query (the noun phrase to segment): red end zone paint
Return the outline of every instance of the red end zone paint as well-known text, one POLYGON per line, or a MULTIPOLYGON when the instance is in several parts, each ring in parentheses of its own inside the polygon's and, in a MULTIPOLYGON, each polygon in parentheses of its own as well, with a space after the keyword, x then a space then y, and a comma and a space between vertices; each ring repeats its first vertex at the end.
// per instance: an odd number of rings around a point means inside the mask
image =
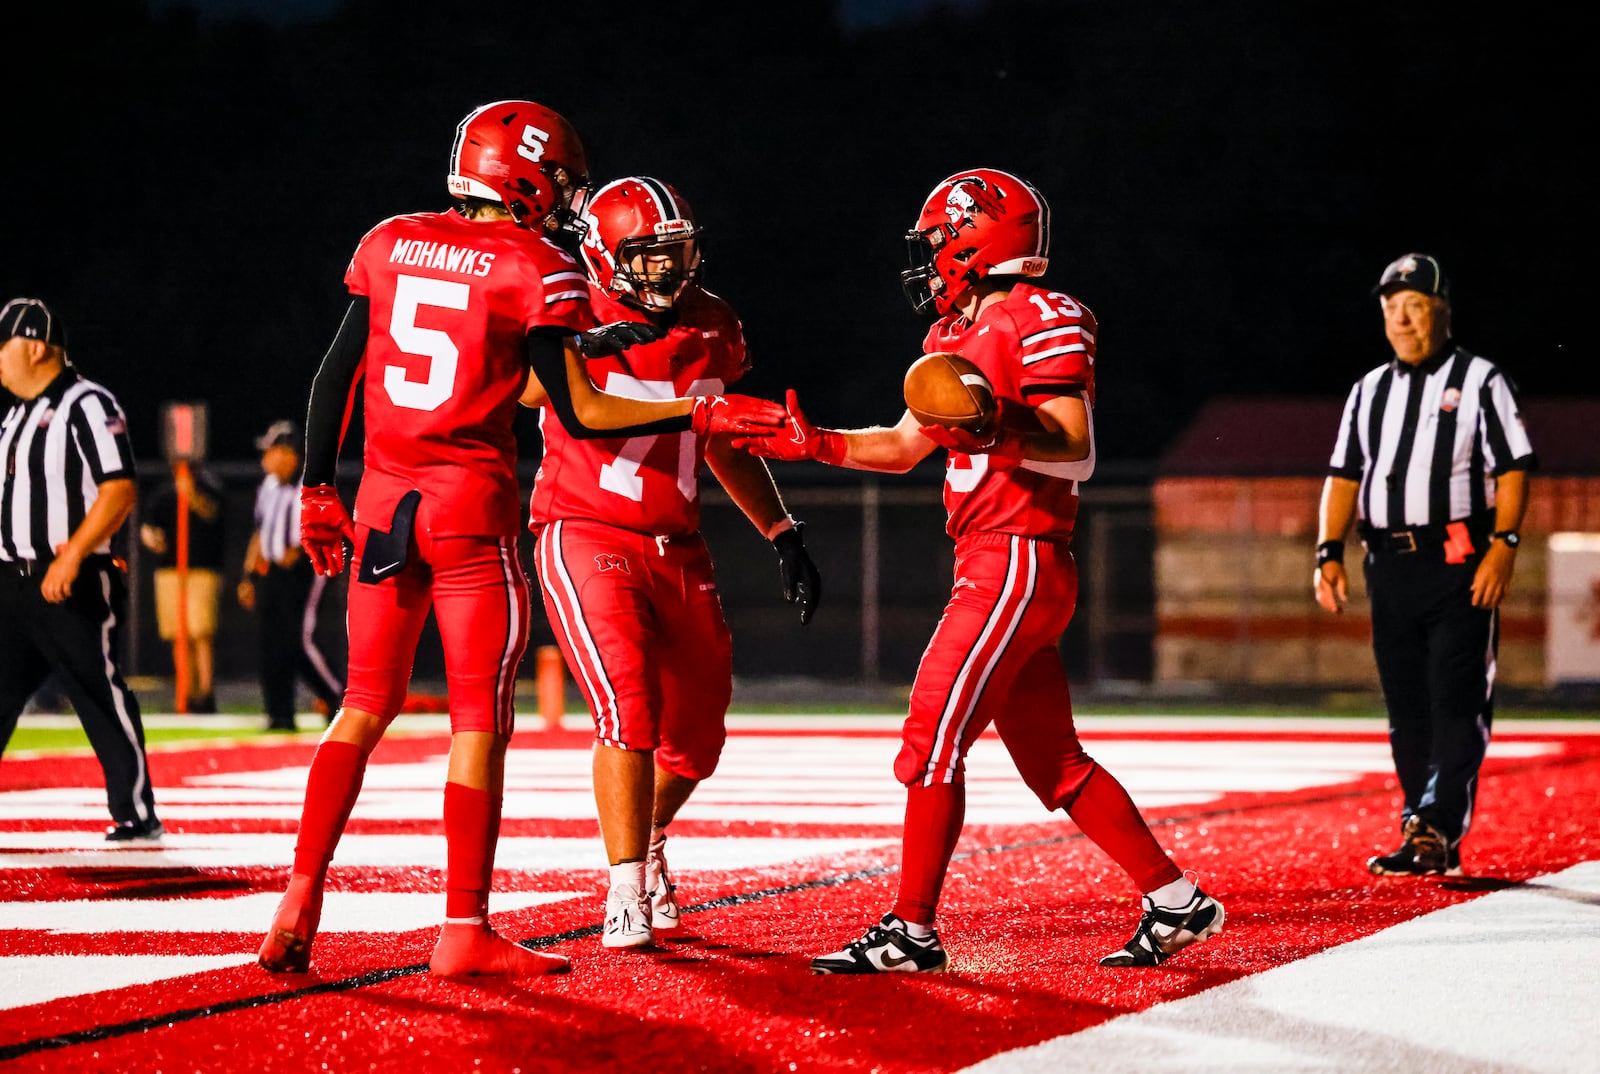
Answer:
MULTIPOLYGON (((1600 855, 1591 806, 1600 799, 1600 740, 1573 735, 1552 756, 1486 763, 1474 833, 1464 849, 1465 878, 1441 882, 1371 878, 1363 860, 1397 842, 1393 780, 1383 774, 1299 792, 1234 794, 1203 805, 1146 811, 1164 845, 1227 905, 1228 931, 1155 971, 1111 971, 1094 962, 1129 936, 1139 913, 1124 876, 1067 822, 969 826, 959 844, 939 922, 955 971, 944 977, 817 978, 807 972, 807 959, 857 936, 893 899, 898 851, 863 851, 829 862, 679 876, 690 936, 641 957, 602 952, 595 937, 602 884, 599 870, 539 875, 537 886, 593 891, 593 897, 494 916, 499 929, 572 957, 573 973, 524 985, 443 983, 420 974, 435 932, 324 935, 309 977, 269 977, 252 965, 0 1012, 0 1053, 22 1069, 139 1071, 238 1068, 261 1070, 598 1070, 947 1070, 1297 959, 1486 891, 1600 855), (720 898, 729 904, 699 913, 692 908, 720 898)), ((174 883, 277 891, 282 868, 139 874, 0 876, 0 899, 171 897, 174 883)), ((265 922, 243 921, 238 934, 47 935, 6 930, 0 918, 0 954, 208 953, 253 951, 265 922)), ((304 764, 310 747, 286 745, 247 751, 188 750, 157 753, 160 773, 304 764)), ((437 870, 344 870, 335 885, 439 891, 437 870)), ((435 756, 443 739, 386 741, 394 760, 435 756)), ((681 834, 714 835, 720 824, 684 821, 681 834)), ((549 821, 519 820, 522 834, 550 834, 549 821)), ((99 772, 90 759, 80 785, 96 786, 99 772)), ((562 834, 578 835, 583 822, 561 821, 562 834)), ((58 761, 47 787, 68 781, 58 761)), ((781 827, 747 822, 744 835, 781 827)), ((835 834, 836 828, 812 825, 805 835, 835 834)), ((18 786, 7 760, 4 785, 18 786)))

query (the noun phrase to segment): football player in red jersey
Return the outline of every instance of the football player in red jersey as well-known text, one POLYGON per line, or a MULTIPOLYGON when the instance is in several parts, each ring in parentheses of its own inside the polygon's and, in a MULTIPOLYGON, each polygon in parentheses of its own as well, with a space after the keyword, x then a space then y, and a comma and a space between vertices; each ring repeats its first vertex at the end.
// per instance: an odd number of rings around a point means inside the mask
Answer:
POLYGON ((640 401, 602 395, 582 373, 582 350, 602 351, 640 334, 624 326, 583 335, 593 324, 583 272, 551 238, 572 217, 570 205, 587 182, 584 147, 564 117, 531 101, 500 101, 475 109, 458 125, 446 185, 459 202, 453 210, 392 217, 364 236, 345 275, 353 302, 313 384, 309 405, 301 521, 303 545, 320 574, 339 573, 352 540, 348 680, 344 701, 312 760, 289 885, 259 953, 260 965, 275 972, 303 972, 308 967, 328 864, 360 789, 366 760, 404 700, 419 634, 432 607, 444 646, 452 733, 443 816, 448 844, 446 918, 429 967, 438 976, 535 975, 566 970, 567 960, 529 951, 500 937, 487 924, 488 893, 498 832, 515 675, 527 640, 530 594, 515 546, 520 517, 513 420, 532 368, 575 435, 651 432, 761 430, 763 422, 783 423, 781 406, 740 397, 640 401), (332 485, 340 442, 361 381, 365 422, 364 467, 352 521, 332 485))
MULTIPOLYGON (((731 695, 731 647, 706 544, 699 531, 701 465, 708 465, 735 503, 777 550, 785 595, 808 623, 820 597, 820 579, 763 461, 730 446, 730 438, 692 433, 580 441, 546 418, 543 455, 531 502, 530 528, 538 535, 537 567, 549 619, 596 722, 593 785, 611 875, 601 942, 607 948, 641 948, 679 927, 679 910, 664 855, 666 828, 694 790, 715 768, 725 740, 724 718, 731 695)), ((627 177, 604 185, 585 201, 579 226, 592 306, 601 321, 653 325, 661 337, 587 363, 588 373, 607 393, 654 399, 720 392, 750 368, 741 323, 727 302, 700 286, 701 234, 689 205, 671 186, 650 177, 627 177)), ((536 385, 522 400, 538 406, 544 394, 536 385)))
POLYGON ((908 411, 895 426, 845 431, 814 428, 790 392, 791 434, 748 445, 757 454, 887 472, 907 472, 939 445, 948 450, 944 500, 956 554, 953 593, 918 669, 894 774, 908 788, 900 890, 891 912, 859 939, 811 961, 815 973, 942 971, 949 961, 933 925, 941 887, 964 817, 964 758, 973 741, 992 722, 1026 783, 1047 808, 1062 810, 1127 872, 1142 894, 1144 912, 1132 940, 1100 961, 1107 966, 1154 966, 1189 944, 1222 931, 1223 907, 1196 887, 1161 848, 1121 784, 1084 752, 1074 730, 1067 679, 1057 646, 1077 599, 1077 570, 1069 549, 1078 505, 1078 485, 1094 471, 1093 409, 1096 320, 1087 307, 1067 293, 1024 282, 1047 269, 1050 210, 1032 184, 1002 171, 984 168, 955 174, 935 186, 908 236, 913 266, 901 275, 913 308, 939 314, 923 343, 924 353, 957 352, 976 364, 990 381, 1000 408, 988 427, 976 434, 939 426, 921 427, 908 411))

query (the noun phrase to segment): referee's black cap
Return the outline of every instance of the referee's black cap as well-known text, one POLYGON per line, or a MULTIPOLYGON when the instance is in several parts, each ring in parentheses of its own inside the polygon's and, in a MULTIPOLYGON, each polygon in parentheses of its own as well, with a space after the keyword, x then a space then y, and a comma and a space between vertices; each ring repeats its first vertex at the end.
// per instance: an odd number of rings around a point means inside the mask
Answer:
POLYGON ((21 297, 8 301, 0 311, 0 341, 18 337, 39 340, 55 346, 65 347, 65 331, 61 322, 41 299, 21 297))
POLYGON ((1450 293, 1449 282, 1436 258, 1426 253, 1407 253, 1386 266, 1378 284, 1373 289, 1374 294, 1387 295, 1400 290, 1413 290, 1448 300, 1450 293))

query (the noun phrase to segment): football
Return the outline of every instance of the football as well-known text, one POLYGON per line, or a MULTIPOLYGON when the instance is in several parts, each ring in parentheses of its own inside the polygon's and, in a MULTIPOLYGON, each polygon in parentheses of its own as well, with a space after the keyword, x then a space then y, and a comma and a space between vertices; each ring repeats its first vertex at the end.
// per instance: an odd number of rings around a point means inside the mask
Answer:
POLYGON ((940 425, 976 431, 986 424, 994 414, 996 406, 991 385, 976 365, 958 354, 937 352, 924 355, 911 365, 904 378, 903 393, 906 406, 922 425, 940 425))

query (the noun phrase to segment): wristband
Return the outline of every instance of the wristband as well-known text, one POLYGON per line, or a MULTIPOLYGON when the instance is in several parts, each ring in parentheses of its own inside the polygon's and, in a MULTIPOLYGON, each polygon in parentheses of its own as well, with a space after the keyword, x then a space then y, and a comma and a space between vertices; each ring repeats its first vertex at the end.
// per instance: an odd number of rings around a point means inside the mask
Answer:
POLYGON ((827 429, 814 430, 817 442, 813 457, 818 461, 828 465, 843 466, 849 450, 849 441, 841 431, 827 429))
POLYGON ((1345 552, 1345 543, 1341 540, 1329 540, 1317 544, 1315 562, 1319 569, 1324 563, 1331 562, 1343 564, 1345 552))

